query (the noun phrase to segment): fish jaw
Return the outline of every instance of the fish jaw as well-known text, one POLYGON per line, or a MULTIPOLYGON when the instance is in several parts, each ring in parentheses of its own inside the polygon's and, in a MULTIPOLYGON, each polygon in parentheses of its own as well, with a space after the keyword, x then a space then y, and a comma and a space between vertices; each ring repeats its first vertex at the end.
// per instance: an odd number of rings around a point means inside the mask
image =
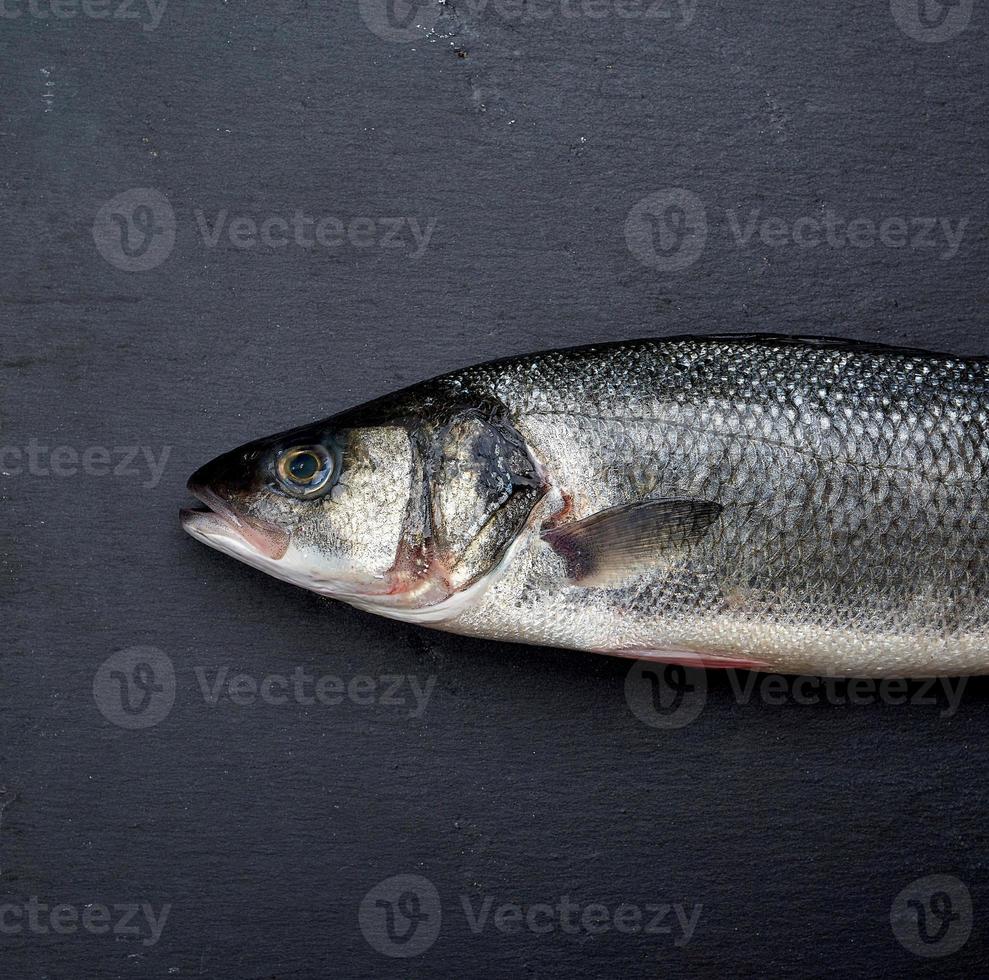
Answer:
POLYGON ((190 481, 189 488, 205 507, 194 509, 184 509, 180 515, 184 530, 205 543, 223 550, 218 542, 232 541, 247 549, 247 553, 256 555, 276 562, 285 556, 291 540, 291 533, 273 522, 247 515, 210 489, 190 481))
POLYGON ((272 522, 248 516, 207 488, 190 481, 189 490, 205 505, 199 508, 187 508, 180 511, 180 520, 183 528, 190 536, 204 544, 275 577, 317 591, 323 591, 316 584, 325 587, 326 582, 318 581, 314 569, 307 569, 292 545, 292 536, 290 532, 272 522))
POLYGON ((180 511, 181 526, 191 537, 212 548, 277 577, 284 577, 281 573, 285 566, 282 562, 290 546, 290 539, 242 523, 238 525, 223 515, 207 508, 188 508, 180 511))
POLYGON ((301 549, 293 541, 291 532, 274 523, 245 514, 211 490, 190 481, 189 491, 204 503, 204 507, 180 509, 180 521, 183 528, 191 537, 212 548, 280 580, 323 596, 338 599, 386 616, 395 606, 406 605, 415 609, 447 598, 449 594, 435 568, 432 575, 420 581, 407 581, 397 563, 376 581, 359 584, 345 574, 345 570, 327 566, 326 556, 318 557, 301 549))
POLYGON ((346 600, 354 594, 352 585, 341 578, 328 576, 323 570, 316 568, 312 562, 294 546, 288 533, 285 541, 273 532, 269 535, 255 527, 246 532, 220 514, 207 509, 183 509, 180 513, 181 526, 193 538, 220 552, 236 559, 275 578, 324 596, 346 600))

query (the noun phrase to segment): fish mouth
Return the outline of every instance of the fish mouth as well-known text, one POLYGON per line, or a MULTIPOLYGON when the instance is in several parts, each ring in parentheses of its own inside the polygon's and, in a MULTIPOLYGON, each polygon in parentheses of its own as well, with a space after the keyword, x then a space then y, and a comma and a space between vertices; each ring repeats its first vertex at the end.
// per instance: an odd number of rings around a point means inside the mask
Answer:
POLYGON ((271 522, 241 513, 209 488, 190 483, 188 489, 204 506, 180 509, 180 519, 183 529, 192 536, 214 547, 220 546, 218 539, 247 548, 251 552, 276 562, 285 556, 291 540, 291 533, 271 522))

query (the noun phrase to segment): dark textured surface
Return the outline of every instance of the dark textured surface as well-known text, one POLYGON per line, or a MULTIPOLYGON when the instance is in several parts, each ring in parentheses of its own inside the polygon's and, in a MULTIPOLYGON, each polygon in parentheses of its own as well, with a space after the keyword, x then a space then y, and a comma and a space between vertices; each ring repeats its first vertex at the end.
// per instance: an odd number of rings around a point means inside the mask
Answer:
MULTIPOLYGON (((0 885, 0 966, 6 977, 683 976, 978 974, 986 960, 985 808, 989 690, 973 681, 949 718, 945 703, 894 705, 890 697, 810 705, 736 693, 727 677, 711 678, 704 712, 682 729, 644 725, 623 697, 628 664, 587 655, 472 642, 374 618, 280 584, 184 538, 175 519, 188 472, 218 450, 484 357, 605 339, 737 329, 830 334, 986 354, 986 12, 977 4, 964 31, 940 43, 909 35, 886 3, 698 4, 687 26, 675 6, 669 18, 565 16, 512 19, 512 8, 451 0, 412 43, 389 42, 369 31, 355 4, 170 4, 153 31, 122 17, 40 18, 10 0, 0 21, 0 182, 5 260, 0 271, 0 429, 1 459, 3 600, 0 885), (427 248, 368 246, 360 224, 343 246, 206 247, 195 214, 287 218, 300 208, 315 216, 437 219, 427 248), (703 905, 690 943, 673 934, 500 931, 491 917, 475 936, 461 906, 559 904, 703 905), (753 210, 792 223, 831 210, 847 218, 969 218, 959 248, 772 244, 776 230, 738 243, 753 210), (434 944, 411 959, 388 959, 361 934, 359 905, 378 881, 403 873, 425 876, 438 890, 443 922, 434 944), (923 960, 896 939, 890 921, 892 900, 913 880, 951 874, 972 893, 972 936, 953 956, 923 960), (178 225, 174 249, 157 267, 138 273, 108 262, 94 245, 93 221, 104 202, 132 188, 153 188, 170 201, 178 225), (707 244, 692 265, 672 272, 645 265, 637 202, 670 187, 696 194, 706 214, 707 244), (208 702, 196 677, 291 674, 298 666, 311 675, 379 678, 376 695, 359 686, 339 704, 208 702), (80 916, 88 904, 171 906, 160 940, 27 925, 31 897, 80 916), (168 694, 164 656, 174 665, 174 706, 155 726, 126 730, 106 658, 136 646, 168 694), (168 454, 162 476, 103 473, 98 449, 133 446, 168 454), (384 674, 436 680, 424 712, 380 702, 384 674), (70 475, 72 453, 27 455, 32 442, 90 452, 87 471, 70 475)), ((698 210, 684 195, 654 229, 664 242, 681 222, 697 244, 698 210)))

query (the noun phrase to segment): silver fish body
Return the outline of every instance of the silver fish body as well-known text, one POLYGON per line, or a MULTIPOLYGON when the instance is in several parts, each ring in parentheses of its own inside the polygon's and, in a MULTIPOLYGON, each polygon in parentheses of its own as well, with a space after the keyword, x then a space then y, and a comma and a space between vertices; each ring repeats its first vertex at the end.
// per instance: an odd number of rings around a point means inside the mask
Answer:
POLYGON ((469 635, 663 660, 798 673, 867 676, 910 676, 989 672, 989 572, 983 559, 989 542, 989 377, 985 360, 838 342, 769 337, 713 337, 634 341, 518 357, 455 372, 322 422, 243 447, 202 468, 189 485, 208 502, 222 499, 227 515, 186 516, 186 526, 196 537, 282 577, 382 614, 469 635), (303 513, 264 474, 299 442, 338 443, 339 479, 303 513), (230 530, 231 515, 254 533, 280 531, 289 543, 282 556, 260 555, 230 530), (363 496, 380 494, 373 508, 363 496))

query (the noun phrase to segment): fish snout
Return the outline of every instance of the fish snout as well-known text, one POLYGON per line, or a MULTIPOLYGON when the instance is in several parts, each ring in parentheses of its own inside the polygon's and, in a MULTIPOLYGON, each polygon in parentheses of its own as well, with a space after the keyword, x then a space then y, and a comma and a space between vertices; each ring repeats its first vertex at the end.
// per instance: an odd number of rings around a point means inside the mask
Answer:
POLYGON ((179 513, 183 528, 195 537, 234 537, 265 557, 276 561, 284 557, 291 539, 291 533, 278 523, 249 512, 248 507, 263 485, 256 472, 257 451, 236 450, 213 460, 196 470, 187 482, 187 489, 204 506, 184 509, 179 513))

